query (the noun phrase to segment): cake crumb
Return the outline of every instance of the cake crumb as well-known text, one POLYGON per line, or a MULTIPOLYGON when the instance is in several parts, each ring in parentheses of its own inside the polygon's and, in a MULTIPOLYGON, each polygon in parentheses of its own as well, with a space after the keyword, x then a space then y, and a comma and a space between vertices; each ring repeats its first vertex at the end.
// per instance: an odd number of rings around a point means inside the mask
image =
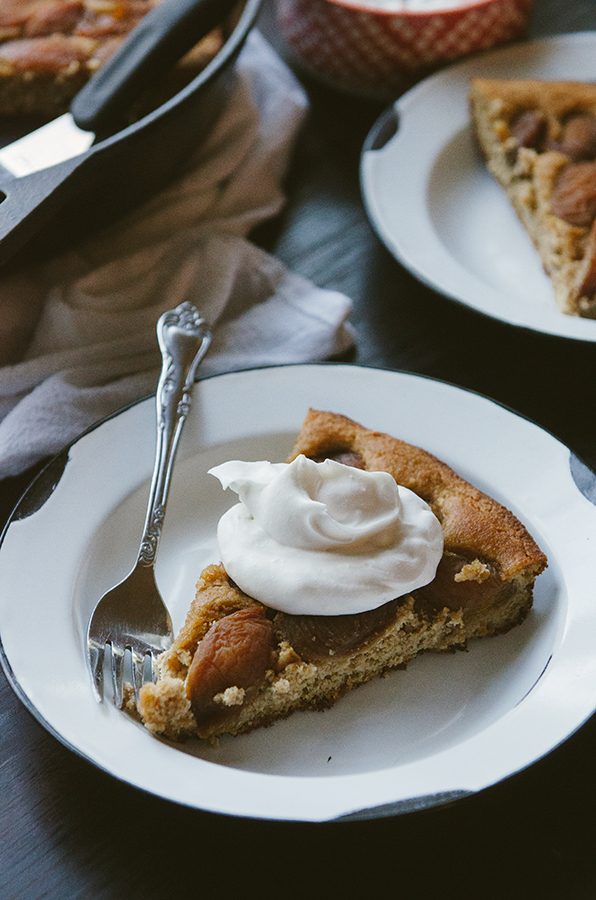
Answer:
POLYGON ((471 562, 464 565, 459 572, 454 575, 454 582, 474 581, 480 583, 490 576, 490 567, 477 558, 471 562))
POLYGON ((183 666, 190 667, 192 660, 192 655, 188 650, 180 648, 177 653, 177 657, 183 666))
POLYGON ((224 692, 219 693, 214 696, 214 701, 228 707, 242 705, 245 698, 245 689, 237 686, 228 687, 224 692))
POLYGON ((294 663, 300 662, 300 657, 293 648, 287 641, 283 640, 279 645, 278 662, 277 666, 279 671, 294 663))
POLYGON ((272 686, 273 690, 278 693, 287 693, 290 689, 290 682, 285 678, 279 678, 272 686))
POLYGON ((128 682, 123 682, 123 708, 131 712, 136 712, 136 700, 132 684, 128 682))

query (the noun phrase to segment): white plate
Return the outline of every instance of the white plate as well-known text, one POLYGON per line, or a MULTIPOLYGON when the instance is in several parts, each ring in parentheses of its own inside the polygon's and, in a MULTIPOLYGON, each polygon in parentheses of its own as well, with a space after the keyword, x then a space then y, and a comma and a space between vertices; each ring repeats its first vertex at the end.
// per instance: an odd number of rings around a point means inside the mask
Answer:
POLYGON ((514 325, 569 338, 596 342, 596 321, 567 316, 557 310, 549 280, 542 269, 539 257, 500 187, 488 173, 475 148, 469 118, 468 98, 470 77, 561 79, 596 81, 596 34, 592 32, 559 36, 506 47, 457 64, 429 78, 400 98, 377 122, 366 142, 361 161, 361 184, 368 215, 380 238, 397 259, 420 279, 438 291, 481 312, 514 325), (385 136, 394 131, 397 119, 398 129, 382 147, 385 136))
MULTIPOLYGON (((538 581, 533 610, 524 624, 500 638, 476 642, 467 653, 421 657, 403 670, 363 686, 324 713, 305 712, 244 737, 222 739, 218 750, 193 741, 179 747, 159 740, 109 705, 98 706, 92 696, 83 650, 87 620, 98 597, 128 570, 137 552, 153 457, 154 401, 144 400, 99 425, 61 454, 21 502, 6 531, 0 551, 0 627, 5 668, 17 692, 40 721, 61 741, 116 777, 167 799, 206 810, 259 818, 320 821, 341 817, 392 814, 444 802, 482 789, 531 764, 571 734, 596 709, 596 655, 593 650, 596 616, 592 590, 596 579, 596 508, 578 489, 570 470, 570 450, 538 427, 482 397, 439 382, 406 374, 342 365, 308 365, 257 370, 214 377, 196 384, 192 410, 182 438, 156 572, 177 627, 181 624, 202 565, 217 560, 215 529, 220 514, 233 500, 206 471, 211 465, 233 458, 284 460, 309 406, 336 411, 427 448, 512 509, 523 520, 549 557, 550 566, 538 581)), ((593 475, 575 460, 573 465, 589 486, 593 475)))

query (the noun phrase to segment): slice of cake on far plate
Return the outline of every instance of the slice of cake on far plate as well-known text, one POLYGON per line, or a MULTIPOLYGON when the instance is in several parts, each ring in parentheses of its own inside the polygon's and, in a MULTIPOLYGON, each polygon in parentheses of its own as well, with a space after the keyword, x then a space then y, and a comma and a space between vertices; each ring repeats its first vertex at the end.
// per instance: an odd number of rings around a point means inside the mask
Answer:
POLYGON ((489 170, 503 188, 539 254, 544 268, 552 282, 555 300, 562 313, 591 318, 596 316, 596 85, 572 82, 554 82, 472 78, 470 93, 471 117, 477 139, 489 170))
POLYGON ((241 498, 221 519, 217 535, 223 563, 207 567, 200 576, 195 597, 179 635, 161 659, 159 680, 140 689, 139 712, 148 730, 176 740, 193 734, 211 740, 224 733, 240 734, 271 723, 301 709, 322 710, 332 705, 348 690, 407 663, 423 651, 465 648, 468 640, 503 633, 523 621, 532 605, 534 581, 546 566, 546 558, 520 521, 507 509, 458 476, 450 467, 422 449, 362 426, 338 414, 309 411, 287 464, 229 462, 210 470, 241 498))

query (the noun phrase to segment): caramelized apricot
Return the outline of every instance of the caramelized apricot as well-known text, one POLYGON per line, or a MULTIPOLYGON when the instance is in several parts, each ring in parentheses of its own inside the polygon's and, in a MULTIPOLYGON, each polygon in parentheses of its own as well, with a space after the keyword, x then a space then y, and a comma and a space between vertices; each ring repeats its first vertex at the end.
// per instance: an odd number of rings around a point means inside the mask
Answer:
POLYGON ((560 174, 551 196, 551 207, 554 214, 570 224, 579 227, 590 227, 596 216, 596 162, 580 162, 567 165, 560 174))
POLYGON ((471 561, 467 560, 458 554, 445 553, 440 561, 435 577, 431 583, 415 591, 415 596, 420 597, 435 608, 465 609, 480 608, 493 600, 502 587, 502 583, 497 573, 490 566, 486 566, 486 573, 484 577, 471 577, 460 580, 461 572, 467 568, 471 568, 471 561))
POLYGON ((345 656, 363 646, 391 622, 395 616, 397 600, 393 600, 380 607, 363 613, 334 616, 294 615, 278 613, 275 618, 275 627, 277 635, 283 640, 287 640, 306 662, 313 662, 333 656, 345 656))
POLYGON ((213 697, 233 687, 245 689, 255 686, 262 680, 269 665, 272 635, 272 624, 266 617, 264 609, 259 606, 252 606, 229 614, 215 623, 197 647, 187 677, 187 692, 193 713, 199 725, 214 717, 229 714, 229 710, 216 702, 213 697))
POLYGON ((532 148, 530 149, 541 150, 546 134, 547 122, 544 114, 536 110, 528 110, 524 112, 512 122, 510 128, 517 147, 532 148))
POLYGON ((557 149, 574 161, 593 160, 596 156, 596 118, 589 114, 576 114, 568 118, 563 128, 561 142, 552 145, 552 149, 557 149))

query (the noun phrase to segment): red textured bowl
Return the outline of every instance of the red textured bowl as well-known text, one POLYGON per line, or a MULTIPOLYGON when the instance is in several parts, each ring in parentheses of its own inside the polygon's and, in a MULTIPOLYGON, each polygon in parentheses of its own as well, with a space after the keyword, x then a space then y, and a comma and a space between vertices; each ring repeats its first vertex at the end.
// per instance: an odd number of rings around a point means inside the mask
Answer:
POLYGON ((337 0, 277 0, 277 14, 281 32, 290 51, 304 68, 334 86, 361 95, 381 99, 392 99, 415 82, 445 64, 471 54, 525 36, 534 0, 473 0, 454 9, 425 12, 393 12, 367 5, 358 6, 337 0))

